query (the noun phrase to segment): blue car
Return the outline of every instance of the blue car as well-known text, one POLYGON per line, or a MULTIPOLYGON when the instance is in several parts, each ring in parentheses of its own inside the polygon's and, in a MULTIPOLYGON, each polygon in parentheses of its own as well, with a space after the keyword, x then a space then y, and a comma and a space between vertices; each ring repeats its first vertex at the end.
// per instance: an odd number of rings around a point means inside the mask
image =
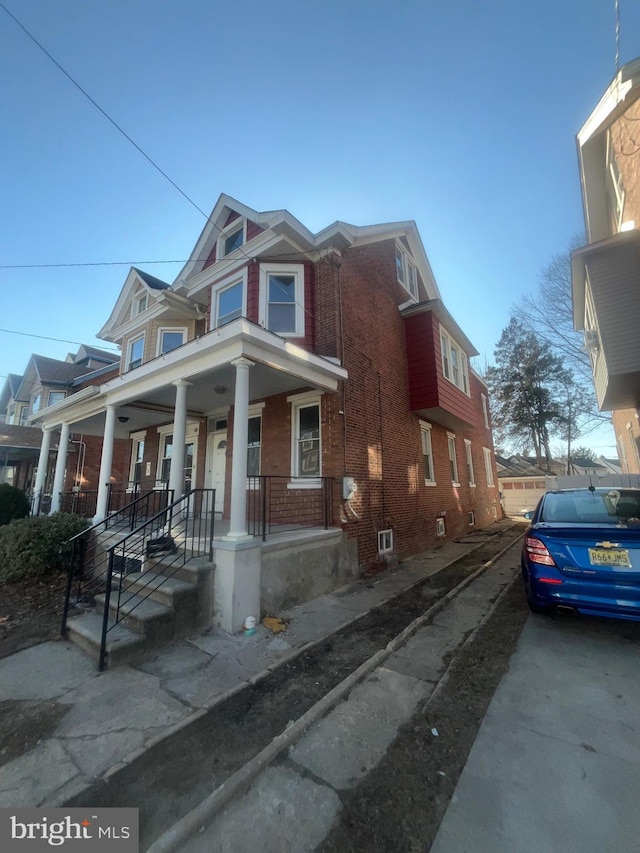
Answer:
POLYGON ((536 613, 547 613, 559 608, 572 610, 583 614, 605 616, 640 621, 640 489, 592 487, 547 492, 540 500, 525 535, 522 553, 522 572, 529 608, 536 613))

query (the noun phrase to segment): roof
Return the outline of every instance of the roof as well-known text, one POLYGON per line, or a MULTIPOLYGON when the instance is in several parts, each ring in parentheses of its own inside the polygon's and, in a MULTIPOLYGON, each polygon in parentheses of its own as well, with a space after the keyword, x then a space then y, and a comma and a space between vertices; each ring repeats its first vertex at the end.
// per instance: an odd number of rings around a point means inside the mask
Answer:
MULTIPOLYGON (((510 477, 545 477, 550 476, 550 473, 557 473, 554 471, 550 472, 541 468, 537 464, 537 460, 528 458, 520 455, 515 455, 507 458, 496 455, 496 461, 499 467, 498 474, 499 478, 510 477)), ((559 464, 552 461, 551 468, 559 464)))
POLYGON ((114 363, 119 361, 120 357, 119 353, 104 350, 97 347, 84 344, 83 343, 74 358, 74 363, 87 359, 95 359, 104 361, 110 363, 114 363))
POLYGON ((16 374, 8 374, 0 395, 0 412, 6 412, 8 405, 10 399, 15 399, 23 377, 16 374))
POLYGON ((157 290, 164 290, 170 288, 169 284, 147 273, 142 271, 139 268, 133 267, 132 268, 148 287, 157 290))
POLYGON ((77 377, 87 372, 86 366, 62 361, 38 355, 33 355, 32 360, 40 380, 44 384, 68 384, 77 377))
POLYGON ((572 457, 571 460, 572 465, 583 468, 604 468, 604 466, 600 463, 591 459, 584 457, 572 457))
POLYGON ((35 449, 40 448, 42 440, 42 430, 39 428, 20 425, 11 425, 4 423, 0 423, 0 447, 24 448, 35 449))

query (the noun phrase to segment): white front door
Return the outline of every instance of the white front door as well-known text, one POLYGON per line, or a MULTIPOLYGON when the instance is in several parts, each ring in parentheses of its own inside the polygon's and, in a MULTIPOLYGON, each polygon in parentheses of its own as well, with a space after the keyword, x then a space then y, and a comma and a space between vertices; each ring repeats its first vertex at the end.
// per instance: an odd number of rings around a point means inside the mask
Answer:
POLYGON ((226 466, 227 433, 226 428, 209 434, 207 438, 206 467, 205 488, 215 489, 215 512, 223 512, 226 466))

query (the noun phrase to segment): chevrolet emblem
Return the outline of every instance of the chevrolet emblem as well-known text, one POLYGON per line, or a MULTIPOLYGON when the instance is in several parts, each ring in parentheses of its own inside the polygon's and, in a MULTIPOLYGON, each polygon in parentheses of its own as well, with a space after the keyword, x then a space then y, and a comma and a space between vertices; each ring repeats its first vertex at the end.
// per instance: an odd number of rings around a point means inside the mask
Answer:
POLYGON ((596 547, 611 548, 617 548, 620 544, 608 541, 603 541, 601 542, 597 542, 595 543, 596 547))

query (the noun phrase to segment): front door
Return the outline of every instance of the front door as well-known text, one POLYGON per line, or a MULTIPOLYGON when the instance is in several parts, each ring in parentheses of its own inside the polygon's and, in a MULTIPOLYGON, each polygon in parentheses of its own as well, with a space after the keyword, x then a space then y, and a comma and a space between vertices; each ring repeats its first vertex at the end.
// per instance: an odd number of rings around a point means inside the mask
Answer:
POLYGON ((209 434, 207 440, 205 488, 215 489, 215 512, 223 512, 226 468, 227 428, 209 434))

